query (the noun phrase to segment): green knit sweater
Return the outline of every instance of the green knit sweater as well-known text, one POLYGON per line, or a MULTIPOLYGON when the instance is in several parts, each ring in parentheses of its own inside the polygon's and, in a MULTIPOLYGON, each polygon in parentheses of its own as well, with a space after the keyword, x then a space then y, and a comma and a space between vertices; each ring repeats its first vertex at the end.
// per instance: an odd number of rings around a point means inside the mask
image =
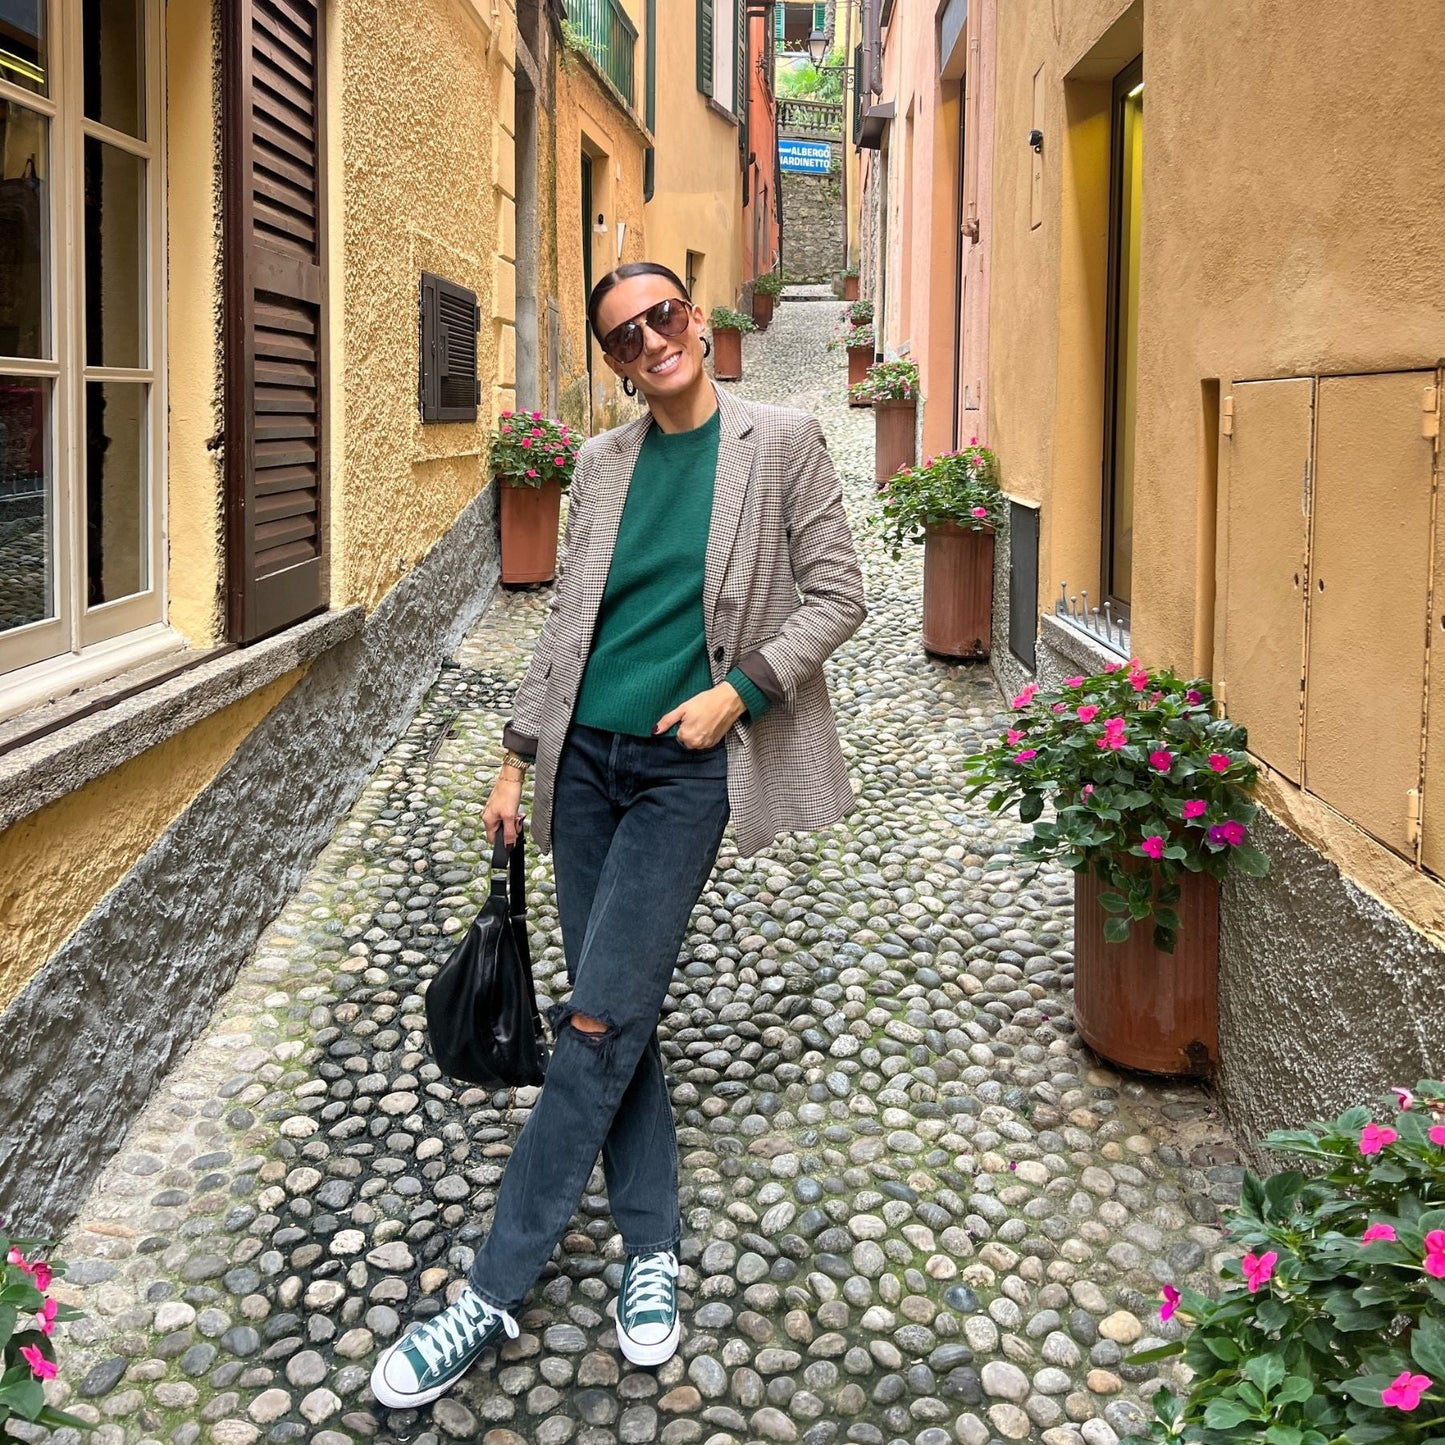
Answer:
MULTIPOLYGON (((574 712, 575 721, 589 727, 636 736, 650 736, 657 720, 687 699, 714 686, 707 653, 703 608, 703 585, 719 443, 719 417, 716 411, 706 423, 691 431, 668 434, 655 425, 648 430, 636 462, 619 527, 593 641, 574 712)), ((750 722, 767 710, 768 698, 735 666, 726 676, 744 701, 750 722)))

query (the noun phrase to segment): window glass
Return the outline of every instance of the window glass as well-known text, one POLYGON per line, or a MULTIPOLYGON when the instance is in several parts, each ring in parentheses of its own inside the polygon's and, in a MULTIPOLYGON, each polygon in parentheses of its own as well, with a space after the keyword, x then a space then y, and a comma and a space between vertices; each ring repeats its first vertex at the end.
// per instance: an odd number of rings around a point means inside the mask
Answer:
POLYGON ((0 355, 36 358, 48 355, 49 236, 48 121, 24 106, 0 100, 0 355))
POLYGON ((0 77, 14 85, 41 94, 48 94, 48 59, 45 30, 45 0, 0 0, 0 77))
POLYGON ((145 0, 83 0, 83 68, 84 112, 87 118, 138 138, 144 138, 145 95, 143 10, 145 0))
POLYGON ((55 589, 53 536, 55 499, 48 441, 49 380, 0 375, 0 634, 55 616, 55 589))
POLYGON ((85 289, 86 363, 91 366, 136 367, 146 366, 145 341, 144 228, 146 161, 94 137, 85 138, 85 289))
POLYGON ((88 381, 86 385, 86 465, 85 492, 87 605, 94 607, 145 590, 149 581, 149 529, 145 414, 148 388, 145 383, 88 381))

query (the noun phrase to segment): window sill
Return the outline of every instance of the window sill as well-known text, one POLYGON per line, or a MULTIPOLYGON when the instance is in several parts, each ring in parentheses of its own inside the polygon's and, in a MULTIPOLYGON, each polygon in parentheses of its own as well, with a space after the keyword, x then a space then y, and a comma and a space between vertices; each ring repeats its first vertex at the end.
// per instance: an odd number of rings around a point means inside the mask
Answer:
POLYGON ((1040 636, 1045 643, 1079 666, 1086 673, 1102 672, 1106 666, 1128 660, 1130 653, 1127 646, 1121 651, 1118 644, 1108 645, 1097 635, 1085 629, 1067 617, 1047 613, 1042 616, 1040 636))
MULTIPOLYGON (((0 727, 0 831, 260 689, 360 632, 365 610, 356 606, 314 617, 248 648, 220 650, 178 674, 173 666, 156 665, 156 658, 95 688, 32 709, 0 727), (4 752, 6 735, 15 742, 4 752)), ((173 661, 180 648, 168 648, 173 661)))
POLYGON ((740 124, 740 119, 734 112, 709 95, 706 99, 706 104, 709 110, 736 129, 740 124))

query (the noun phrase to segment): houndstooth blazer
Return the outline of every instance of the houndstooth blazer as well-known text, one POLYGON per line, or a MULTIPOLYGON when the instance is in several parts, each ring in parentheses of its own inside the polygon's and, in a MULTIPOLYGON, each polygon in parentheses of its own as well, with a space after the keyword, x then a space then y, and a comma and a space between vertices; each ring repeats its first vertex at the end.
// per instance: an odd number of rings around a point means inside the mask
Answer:
MULTIPOLYGON (((718 389, 720 436, 714 499, 706 553, 703 604, 706 645, 715 684, 737 664, 770 700, 770 708, 754 723, 737 722, 727 734, 730 810, 739 852, 751 856, 785 831, 818 829, 845 817, 854 801, 823 675, 823 661, 856 630, 866 615, 861 573, 842 503, 841 489, 818 422, 803 410, 741 401, 718 389)), ((536 756, 531 833, 542 851, 550 847, 554 780, 588 656, 632 473, 651 418, 646 416, 584 442, 573 479, 555 595, 503 737, 506 747, 536 756)))

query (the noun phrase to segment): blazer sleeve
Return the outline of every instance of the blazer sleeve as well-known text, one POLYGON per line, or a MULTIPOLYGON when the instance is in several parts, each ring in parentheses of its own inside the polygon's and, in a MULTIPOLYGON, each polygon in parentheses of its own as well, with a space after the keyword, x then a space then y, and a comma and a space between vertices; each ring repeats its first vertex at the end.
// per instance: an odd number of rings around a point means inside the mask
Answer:
POLYGON ((573 546, 579 537, 588 497, 587 475, 590 470, 593 447, 591 439, 581 447, 567 501, 567 512, 563 538, 558 557, 556 579, 552 601, 526 673, 515 695, 512 716, 504 728, 503 746, 522 755, 535 758, 541 728, 547 681, 552 660, 562 588, 573 546))
POLYGON ((861 571, 843 505, 841 485, 816 418, 805 415, 791 437, 787 465, 786 520, 790 560, 801 601, 772 638, 738 660, 738 666, 772 702, 793 710, 798 685, 821 668, 826 658, 854 633, 867 615, 861 571))

